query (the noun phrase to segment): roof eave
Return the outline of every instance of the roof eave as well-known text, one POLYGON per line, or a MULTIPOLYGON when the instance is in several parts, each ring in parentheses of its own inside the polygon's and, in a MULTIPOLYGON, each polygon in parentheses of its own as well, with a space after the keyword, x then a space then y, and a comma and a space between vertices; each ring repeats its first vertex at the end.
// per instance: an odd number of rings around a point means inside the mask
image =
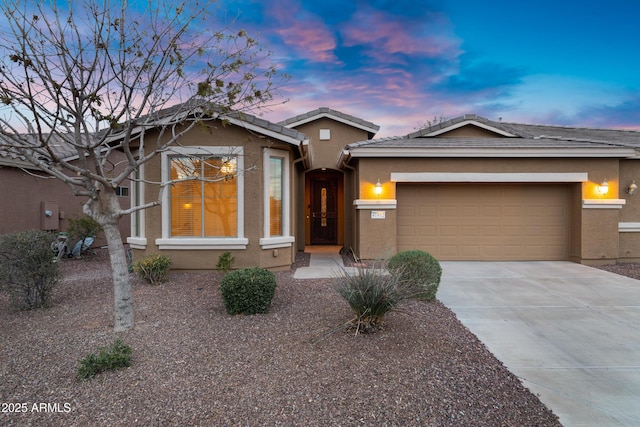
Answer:
POLYGON ((369 148, 361 147, 348 150, 350 157, 369 158, 383 157, 388 158, 405 158, 409 157, 420 158, 470 157, 487 158, 491 157, 518 158, 536 157, 549 158, 640 158, 640 153, 633 149, 621 148, 560 148, 556 149, 526 148, 511 149, 507 148, 369 148))

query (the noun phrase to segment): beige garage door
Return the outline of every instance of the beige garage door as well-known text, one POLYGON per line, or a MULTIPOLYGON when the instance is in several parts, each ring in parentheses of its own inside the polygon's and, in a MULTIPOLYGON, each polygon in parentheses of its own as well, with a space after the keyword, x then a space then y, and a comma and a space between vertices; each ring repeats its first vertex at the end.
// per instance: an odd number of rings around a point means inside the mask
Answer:
POLYGON ((440 260, 567 260, 569 256, 570 191, 568 185, 486 184, 397 184, 397 216, 398 250, 419 249, 427 251, 440 260))

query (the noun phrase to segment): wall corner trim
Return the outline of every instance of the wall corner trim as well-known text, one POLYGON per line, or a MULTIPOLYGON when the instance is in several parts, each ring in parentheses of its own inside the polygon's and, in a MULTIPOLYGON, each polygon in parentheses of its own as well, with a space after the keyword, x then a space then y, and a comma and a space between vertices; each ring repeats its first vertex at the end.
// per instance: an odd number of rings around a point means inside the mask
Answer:
POLYGON ((583 199, 582 201, 583 209, 621 209, 626 203, 626 199, 583 199))

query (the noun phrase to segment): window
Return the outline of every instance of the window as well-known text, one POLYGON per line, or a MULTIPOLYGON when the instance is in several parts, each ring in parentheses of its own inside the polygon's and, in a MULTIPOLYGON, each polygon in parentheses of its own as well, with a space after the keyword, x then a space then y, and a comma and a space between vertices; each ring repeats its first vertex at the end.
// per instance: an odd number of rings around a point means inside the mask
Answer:
POLYGON ((320 129, 319 134, 319 139, 322 140, 330 140, 331 138, 331 134, 330 129, 320 129))
POLYGON ((128 197, 129 195, 129 187, 119 186, 116 189, 116 195, 119 196, 124 197, 128 197))
POLYGON ((244 238, 243 215, 243 171, 242 151, 241 147, 178 147, 162 155, 162 169, 163 181, 172 183, 164 188, 162 208, 162 238, 157 240, 160 249, 244 249, 248 241, 244 238))
POLYGON ((169 187, 171 210, 170 214, 171 224, 170 235, 185 237, 237 237, 237 181, 234 176, 237 161, 235 156, 211 156, 177 155, 170 157, 170 179, 175 183, 169 187))
POLYGON ((259 241, 263 249, 283 247, 289 247, 294 240, 290 233, 290 208, 289 153, 286 151, 271 149, 264 149, 264 180, 265 184, 264 193, 264 237, 259 241))
POLYGON ((283 236, 283 220, 282 197, 284 192, 283 189, 283 168, 284 158, 271 156, 269 160, 270 164, 269 173, 269 218, 270 236, 283 236))

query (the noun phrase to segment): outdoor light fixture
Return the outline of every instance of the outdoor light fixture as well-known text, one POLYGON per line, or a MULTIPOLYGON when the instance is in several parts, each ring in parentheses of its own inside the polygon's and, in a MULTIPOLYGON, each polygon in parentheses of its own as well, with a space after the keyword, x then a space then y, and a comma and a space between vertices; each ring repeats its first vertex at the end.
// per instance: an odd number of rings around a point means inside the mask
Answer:
POLYGON ((609 187, 608 181, 605 179, 601 184, 597 186, 597 190, 601 195, 605 195, 608 193, 609 187))
POLYGON ((380 196, 382 193, 382 185, 380 181, 380 179, 378 179, 376 184, 375 185, 375 189, 374 189, 376 196, 380 196))
POLYGON ((638 185, 637 187, 636 183, 634 179, 631 184, 627 187, 626 191, 629 195, 633 196, 636 192, 638 189, 638 185))

